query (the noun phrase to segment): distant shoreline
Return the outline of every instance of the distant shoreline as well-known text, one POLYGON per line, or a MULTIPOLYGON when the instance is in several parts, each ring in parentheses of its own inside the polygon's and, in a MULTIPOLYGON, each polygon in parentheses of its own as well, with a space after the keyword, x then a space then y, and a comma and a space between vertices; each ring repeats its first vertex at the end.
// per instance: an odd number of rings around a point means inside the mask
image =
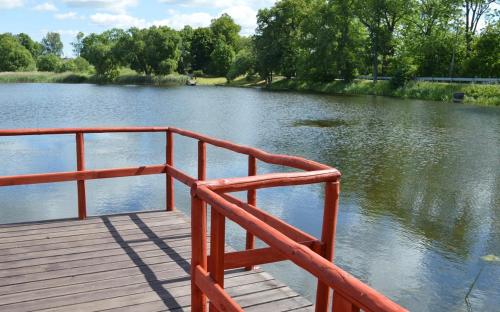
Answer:
MULTIPOLYGON (((267 89, 281 91, 287 91, 310 92, 335 95, 372 95, 446 102, 452 102, 452 96, 454 92, 461 92, 465 94, 463 103, 486 106, 500 106, 500 85, 465 84, 430 82, 417 82, 413 81, 398 89, 392 89, 388 81, 380 81, 376 83, 366 80, 358 80, 348 83, 337 81, 323 83, 304 81, 293 79, 278 79, 267 89)), ((63 73, 41 72, 2 72, 0 76, 0 83, 100 83, 93 75, 67 72, 63 73)), ((149 76, 134 74, 127 74, 119 76, 111 82, 105 82, 105 84, 116 85, 134 84, 139 85, 172 86, 177 85, 184 85, 188 77, 184 75, 149 76)), ((249 79, 242 77, 230 82, 222 77, 207 78, 201 77, 197 79, 198 85, 255 88, 265 88, 264 82, 257 78, 249 79)))

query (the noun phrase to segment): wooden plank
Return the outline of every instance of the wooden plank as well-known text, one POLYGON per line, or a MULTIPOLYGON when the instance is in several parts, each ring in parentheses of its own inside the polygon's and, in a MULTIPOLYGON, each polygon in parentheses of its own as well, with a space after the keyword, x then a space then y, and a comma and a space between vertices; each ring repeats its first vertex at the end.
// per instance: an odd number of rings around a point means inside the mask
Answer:
MULTIPOLYGON (((149 281, 153 281, 157 280, 164 281, 166 285, 182 281, 184 281, 189 285, 190 281, 189 275, 183 270, 172 270, 158 271, 156 275, 151 275, 119 276, 115 278, 101 281, 93 281, 72 285, 55 287, 23 292, 0 296, 0 310, 3 305, 37 300, 73 294, 83 293, 89 290, 94 291, 119 287, 136 284, 145 284, 149 281)), ((267 276, 263 275, 258 272, 238 272, 230 275, 229 279, 240 276, 245 276, 244 283, 256 283, 274 278, 271 275, 267 276)), ((235 285, 235 282, 230 281, 229 285, 235 285)))
MULTIPOLYGON (((139 252, 137 256, 128 254, 112 256, 91 258, 87 259, 62 262, 48 264, 35 266, 27 266, 13 269, 1 270, 0 273, 0 277, 7 277, 31 274, 36 273, 51 272, 66 269, 70 269, 90 267, 98 268, 98 266, 110 263, 126 262, 135 260, 137 258, 148 264, 153 264, 165 261, 165 257, 172 257, 175 255, 167 254, 162 250, 150 250, 152 251, 139 252)), ((188 251, 179 253, 183 248, 176 249, 176 252, 181 256, 185 257, 186 260, 190 258, 190 251, 189 247, 185 247, 188 251)))
POLYGON ((8 224, 0 224, 0 233, 8 232, 21 231, 33 229, 39 229, 63 227, 79 225, 98 224, 103 224, 105 219, 114 222, 128 222, 134 219, 144 220, 154 218, 178 218, 187 220, 184 214, 178 211, 171 212, 159 211, 155 210, 153 211, 148 211, 132 213, 101 216, 91 216, 84 220, 79 220, 75 218, 67 219, 45 220, 47 221, 28 222, 8 224))
MULTIPOLYGON (((0 239, 19 238, 19 242, 6 242, 0 245, 0 311, 100 311, 104 310, 143 311, 190 310, 191 298, 191 285, 189 271, 191 250, 189 221, 182 213, 164 213, 159 219, 156 212, 145 217, 124 215, 110 218, 111 222, 96 218, 88 224, 81 224, 86 221, 59 221, 58 227, 47 223, 37 223, 30 229, 29 224, 15 225, 13 230, 3 227, 4 232, 0 232, 0 239), (50 235, 49 239, 24 240, 28 237, 43 235, 44 230, 50 235), (77 227, 75 231, 71 230, 73 224, 77 227)), ((262 271, 227 270, 224 279, 225 289, 230 296, 247 307, 256 309, 260 304, 262 309, 272 307, 270 299, 277 304, 278 310, 282 311, 286 308, 307 307, 309 303, 262 271)))
MULTIPOLYGON (((79 236, 92 233, 105 233, 110 231, 105 227, 98 227, 100 228, 86 230, 86 229, 81 230, 69 231, 58 232, 46 234, 45 238, 60 237, 79 236)), ((35 239, 44 239, 40 238, 40 234, 33 234, 31 235, 27 235, 11 237, 0 237, 0 243, 6 243, 23 241, 27 241, 35 239)), ((156 221, 148 224, 151 226, 166 226, 176 224, 181 224, 186 222, 183 220, 173 219, 175 220, 170 220, 156 221)), ((128 224, 124 225, 120 225, 118 230, 125 230, 130 229, 145 228, 135 225, 137 224, 128 224)))
MULTIPOLYGON (((0 255, 0 263, 23 260, 45 258, 64 255, 97 251, 124 248, 115 242, 107 242, 105 243, 95 244, 91 245, 56 249, 35 251, 24 253, 9 254, 7 251, 5 255, 0 255)), ((163 239, 152 239, 144 241, 126 243, 132 247, 138 247, 155 246, 159 243, 164 242, 171 242, 177 244, 188 245, 190 240, 185 238, 163 239)))
MULTIPOLYGON (((105 232, 89 233, 85 235, 79 235, 56 237, 50 237, 34 240, 29 240, 6 243, 0 244, 0 249, 3 253, 3 249, 10 249, 20 247, 18 248, 33 246, 45 246, 43 248, 50 248, 49 245, 53 245, 64 242, 73 243, 77 244, 82 241, 96 239, 111 238, 113 233, 117 231, 109 231, 105 232)), ((147 227, 152 231, 157 232, 161 234, 186 228, 186 227, 190 228, 189 223, 178 223, 178 224, 151 226, 147 227)), ((124 239, 142 239, 136 235, 145 235, 143 228, 134 228, 132 229, 120 230, 119 233, 124 239)))
MULTIPOLYGON (((148 291, 140 293, 134 291, 141 291, 140 288, 133 288, 129 289, 123 288, 118 288, 111 293, 111 291, 95 292, 93 297, 86 297, 88 301, 79 303, 73 303, 67 304, 71 300, 78 300, 77 297, 63 298, 65 300, 53 303, 60 306, 39 310, 43 311, 99 311, 107 309, 130 306, 132 304, 137 304, 154 301, 158 301, 163 304, 163 308, 167 307, 171 309, 190 305, 190 298, 189 294, 190 288, 189 281, 183 281, 177 283, 171 284, 167 287, 161 286, 167 292, 157 291, 159 292, 148 291), (99 299, 107 296, 110 298, 103 299, 99 299)), ((234 287, 238 287, 243 284, 247 284, 247 275, 243 275, 228 280, 228 284, 233 283, 234 287)), ((262 284, 267 282, 257 282, 262 284)), ((253 287, 259 288, 258 285, 253 287)))
MULTIPOLYGON (((45 280, 68 276, 72 276, 86 274, 101 272, 107 272, 137 266, 133 260, 126 261, 98 264, 91 266, 85 266, 74 268, 64 269, 52 271, 35 273, 5 277, 0 280, 0 286, 1 286, 31 282, 41 280, 45 280)), ((188 253, 190 248, 186 246, 177 251, 173 251, 169 253, 165 253, 161 256, 152 258, 137 258, 137 262, 146 263, 143 265, 159 264, 167 262, 169 260, 175 260, 179 262, 188 264, 189 255, 188 253)), ((96 258, 98 261, 100 258, 96 258)))
MULTIPOLYGON (((27 253, 54 250, 104 244, 110 244, 115 243, 115 239, 111 234, 105 236, 101 235, 97 235, 95 239, 90 235, 86 236, 87 239, 75 241, 68 241, 63 239, 58 242, 54 242, 49 244, 44 244, 18 247, 14 245, 14 247, 1 249, 1 253, 7 255, 13 255, 21 253, 27 253)), ((165 227, 161 226, 160 229, 155 231, 155 235, 161 240, 188 238, 190 237, 190 229, 188 224, 180 224, 182 225, 177 225, 165 227), (164 228, 168 230, 161 230, 164 228)), ((126 241, 131 244, 143 242, 151 240, 144 232, 139 230, 137 234, 134 234, 125 236, 121 233, 117 233, 126 241)))
POLYGON ((40 235, 49 235, 57 233, 66 232, 74 232, 78 231, 85 230, 89 231, 97 229, 103 229, 109 231, 108 226, 109 224, 113 224, 117 228, 129 227, 134 225, 138 228, 137 223, 143 223, 149 225, 160 224, 164 224, 185 222, 187 221, 177 218, 156 218, 152 219, 147 219, 143 220, 137 219, 126 221, 116 222, 110 221, 106 221, 102 223, 90 224, 80 224, 79 222, 75 222, 72 226, 59 227, 46 229, 47 228, 39 229, 26 229, 22 231, 6 232, 2 233, 0 237, 1 239, 13 237, 17 237, 22 238, 23 236, 40 235))

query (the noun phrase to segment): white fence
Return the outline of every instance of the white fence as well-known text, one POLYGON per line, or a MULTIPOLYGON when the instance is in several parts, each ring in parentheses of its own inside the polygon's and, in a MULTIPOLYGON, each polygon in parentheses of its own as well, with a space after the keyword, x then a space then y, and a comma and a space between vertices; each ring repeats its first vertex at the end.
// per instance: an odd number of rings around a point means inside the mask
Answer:
MULTIPOLYGON (((500 83, 500 78, 471 78, 459 77, 455 78, 447 77, 415 77, 414 80, 419 81, 445 82, 469 83, 490 84, 495 84, 500 83)), ((358 76, 358 79, 372 80, 374 78, 370 76, 358 76)), ((384 76, 379 76, 377 80, 390 80, 392 77, 384 76)))

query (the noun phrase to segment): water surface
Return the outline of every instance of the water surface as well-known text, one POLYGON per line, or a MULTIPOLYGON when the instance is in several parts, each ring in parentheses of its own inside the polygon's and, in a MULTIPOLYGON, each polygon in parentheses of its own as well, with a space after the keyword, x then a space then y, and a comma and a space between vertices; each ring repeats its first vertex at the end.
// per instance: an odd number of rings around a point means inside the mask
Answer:
MULTIPOLYGON (((336 263, 349 272, 413 311, 494 311, 500 306, 500 263, 482 261, 481 256, 500 253, 500 109, 431 102, 360 96, 347 97, 275 92, 247 89, 212 87, 179 87, 173 88, 48 84, 0 84, 0 128, 115 126, 177 126, 277 153, 298 155, 334 166, 342 171, 341 200, 336 246, 336 263), (468 307, 464 298, 471 287, 468 307)), ((74 135, 0 138, 0 175, 49 172, 74 170, 76 161, 74 135)), ((15 222, 76 216, 76 185, 65 183, 0 188, 0 223, 15 222)), ((89 215, 163 208, 165 204, 164 176, 146 176, 86 182, 89 215)), ((86 168, 104 168, 163 163, 165 158, 165 136, 161 134, 112 134, 86 135, 86 168)), ((290 223, 314 235, 320 236, 323 191, 319 185, 258 191, 258 205, 290 223)), ((247 158, 220 149, 208 147, 208 177, 245 176, 247 158)), ((305 273, 286 262, 265 268, 309 298, 314 296, 315 282, 305 273)), ((176 137, 175 164, 193 176, 196 171, 196 142, 176 137)), ((188 189, 176 183, 176 206, 189 214, 188 189)), ((228 240, 232 245, 241 246, 244 235, 233 226, 229 226, 228 240)), ((259 172, 280 171, 277 167, 259 163, 259 172)))

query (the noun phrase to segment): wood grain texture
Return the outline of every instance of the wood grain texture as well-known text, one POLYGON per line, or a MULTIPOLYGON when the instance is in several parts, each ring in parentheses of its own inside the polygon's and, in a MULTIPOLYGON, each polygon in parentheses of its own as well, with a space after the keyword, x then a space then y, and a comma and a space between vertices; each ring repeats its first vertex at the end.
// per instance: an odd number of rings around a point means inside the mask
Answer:
MULTIPOLYGON (((191 295, 190 265, 191 261, 191 228, 188 218, 179 211, 159 211, 100 217, 91 217, 85 220, 65 220, 7 225, 0 227, 0 277, 0 311, 174 311, 190 311, 191 295)), ((253 311, 282 311, 305 308, 312 312, 311 303, 276 280, 269 274, 257 269, 252 271, 236 270, 226 270, 224 277, 224 289, 243 309, 253 311), (271 308, 276 301, 276 309, 271 308)))

